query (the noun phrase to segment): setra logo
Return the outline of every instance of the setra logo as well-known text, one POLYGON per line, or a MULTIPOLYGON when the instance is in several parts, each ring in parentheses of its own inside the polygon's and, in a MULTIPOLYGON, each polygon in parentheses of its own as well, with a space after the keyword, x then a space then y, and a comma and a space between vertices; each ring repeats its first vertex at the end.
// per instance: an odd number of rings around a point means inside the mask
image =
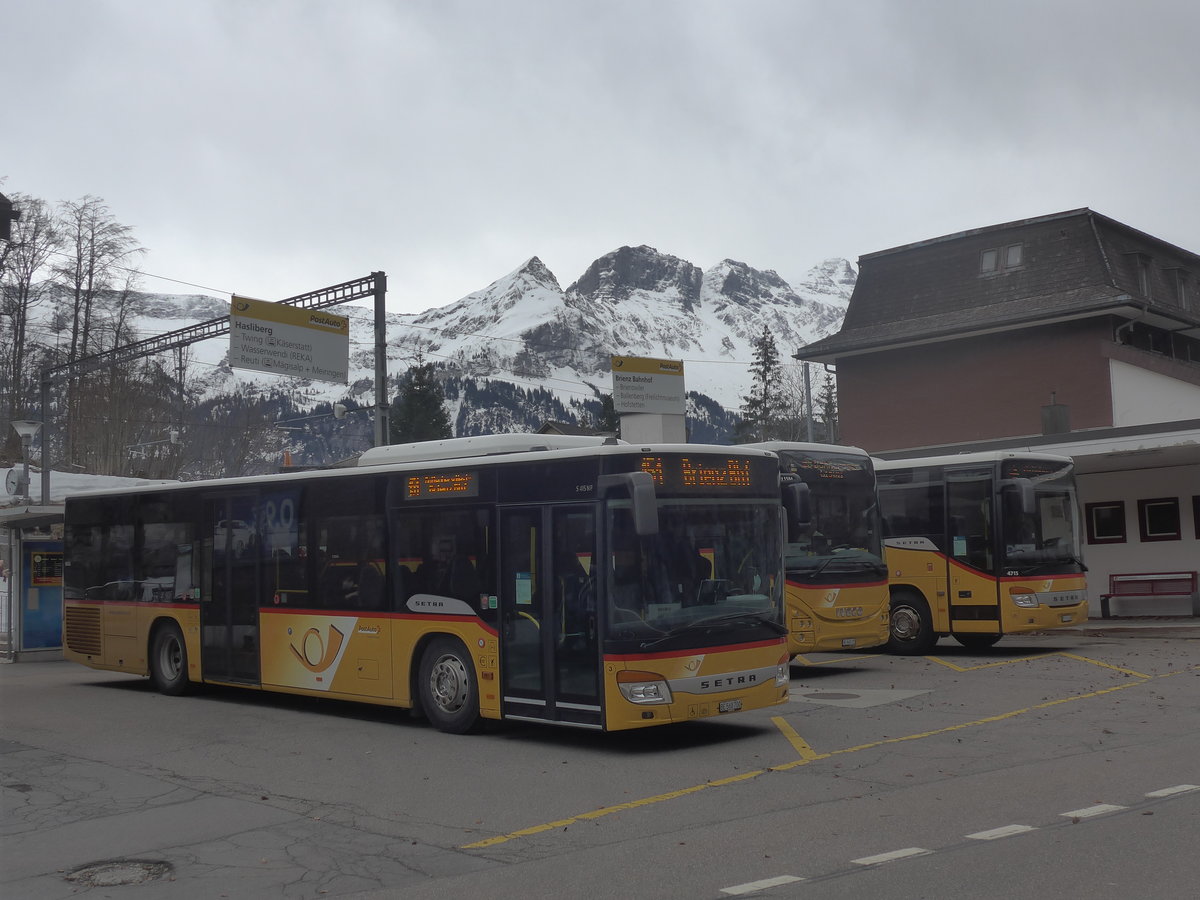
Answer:
POLYGON ((314 627, 308 629, 300 639, 300 648, 293 643, 289 645, 291 650, 298 660, 305 668, 314 673, 320 673, 326 671, 336 659, 345 636, 337 627, 329 625, 327 639, 322 639, 319 630, 314 627))

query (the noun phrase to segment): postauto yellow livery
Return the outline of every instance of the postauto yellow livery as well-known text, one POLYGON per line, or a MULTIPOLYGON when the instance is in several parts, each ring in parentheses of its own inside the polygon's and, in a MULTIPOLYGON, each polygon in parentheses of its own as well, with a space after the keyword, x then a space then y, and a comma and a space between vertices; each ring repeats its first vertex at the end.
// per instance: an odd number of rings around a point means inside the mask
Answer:
POLYGON ((723 715, 785 702, 788 678, 777 457, 760 449, 688 445, 633 446, 600 438, 506 435, 379 448, 366 452, 356 468, 153 487, 72 498, 66 506, 64 644, 68 658, 96 668, 150 675, 161 691, 177 695, 202 682, 417 708, 445 732, 471 732, 488 719, 516 719, 612 731, 723 715))

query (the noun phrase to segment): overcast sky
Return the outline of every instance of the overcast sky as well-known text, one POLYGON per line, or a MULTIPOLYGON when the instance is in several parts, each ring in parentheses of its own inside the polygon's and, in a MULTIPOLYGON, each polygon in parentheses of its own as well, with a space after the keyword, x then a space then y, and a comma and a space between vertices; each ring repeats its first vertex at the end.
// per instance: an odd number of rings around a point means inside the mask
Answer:
MULTIPOLYGON (((647 244, 706 268, 728 257, 796 279, 827 256, 846 258, 958 231, 1085 206, 1191 250, 1200 251, 1200 7, 1194 0, 976 2, 972 0, 735 0, 590 0, 354 0, 0 0, 0 190, 56 201, 99 195, 148 251, 140 264, 147 273, 272 301, 385 270, 391 311, 415 311, 447 305, 539 255, 566 288, 597 257, 623 245, 647 244)), ((146 277, 146 290, 191 293, 192 288, 146 277)))

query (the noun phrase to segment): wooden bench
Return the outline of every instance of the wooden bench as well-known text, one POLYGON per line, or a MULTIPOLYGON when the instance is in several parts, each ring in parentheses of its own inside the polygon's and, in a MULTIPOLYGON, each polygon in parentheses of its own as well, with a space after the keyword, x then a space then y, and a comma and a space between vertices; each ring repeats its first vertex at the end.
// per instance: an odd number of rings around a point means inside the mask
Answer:
POLYGON ((1197 590, 1198 572, 1175 572, 1113 574, 1109 576, 1109 592, 1101 595, 1101 617, 1107 619, 1112 617, 1110 601, 1113 597, 1123 600, 1150 599, 1191 599, 1191 615, 1200 617, 1200 594, 1197 590))

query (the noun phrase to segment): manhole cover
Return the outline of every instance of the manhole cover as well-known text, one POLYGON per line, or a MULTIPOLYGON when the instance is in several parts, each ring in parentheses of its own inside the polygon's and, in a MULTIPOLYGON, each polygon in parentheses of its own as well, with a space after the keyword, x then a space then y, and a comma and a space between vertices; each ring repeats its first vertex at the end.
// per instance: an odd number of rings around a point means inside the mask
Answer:
POLYGON ((90 887, 103 887, 140 884, 155 880, 168 875, 172 872, 171 864, 163 861, 141 860, 112 860, 92 863, 81 866, 64 876, 66 880, 90 887))

